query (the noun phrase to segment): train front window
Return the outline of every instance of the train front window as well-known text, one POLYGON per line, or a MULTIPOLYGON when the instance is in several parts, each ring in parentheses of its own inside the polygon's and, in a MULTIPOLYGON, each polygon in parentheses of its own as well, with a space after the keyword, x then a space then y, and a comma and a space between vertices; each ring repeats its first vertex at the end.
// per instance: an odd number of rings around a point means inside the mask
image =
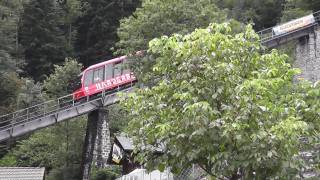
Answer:
POLYGON ((87 87, 92 84, 93 80, 93 72, 94 71, 90 70, 85 73, 84 82, 84 86, 87 87))
POLYGON ((100 68, 95 69, 93 75, 94 84, 95 83, 99 82, 104 80, 104 67, 100 67, 100 68))

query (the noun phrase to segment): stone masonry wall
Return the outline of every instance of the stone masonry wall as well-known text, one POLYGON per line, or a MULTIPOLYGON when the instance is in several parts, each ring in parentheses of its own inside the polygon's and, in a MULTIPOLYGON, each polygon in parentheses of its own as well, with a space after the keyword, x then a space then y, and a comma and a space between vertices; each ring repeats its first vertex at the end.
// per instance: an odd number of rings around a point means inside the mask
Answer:
POLYGON ((90 180, 90 176, 91 166, 93 158, 93 154, 95 142, 97 134, 98 115, 99 114, 98 111, 93 111, 88 114, 88 118, 87 125, 85 140, 84 146, 83 153, 81 168, 81 173, 82 180, 90 180))
POLYGON ((90 180, 90 174, 92 162, 96 161, 95 165, 99 168, 105 168, 107 165, 107 161, 109 153, 111 149, 110 134, 108 119, 108 111, 102 108, 91 112, 88 114, 88 118, 86 134, 84 146, 81 169, 82 167, 82 180, 90 180))
POLYGON ((108 166, 107 163, 108 156, 111 150, 111 146, 110 131, 109 127, 108 110, 103 109, 99 109, 99 119, 97 127, 97 134, 95 146, 95 153, 94 158, 96 162, 96 166, 99 168, 104 168, 108 166))
MULTIPOLYGON (((320 80, 320 29, 318 26, 314 32, 309 34, 309 36, 300 38, 298 43, 296 47, 296 59, 294 63, 294 67, 301 69, 302 73, 295 78, 299 79, 303 79, 308 80, 314 83, 315 82, 320 80)), ((300 155, 308 166, 302 173, 302 177, 307 179, 312 178, 318 179, 320 176, 319 171, 315 170, 315 163, 314 159, 319 152, 319 148, 314 146, 313 150, 307 150, 303 152, 300 152, 300 155)))
POLYGON ((300 38, 296 48, 296 59, 294 63, 294 67, 299 68, 303 71, 302 72, 301 74, 296 77, 299 79, 304 79, 313 82, 320 80, 320 27, 316 28, 314 32, 309 34, 309 36, 300 38))

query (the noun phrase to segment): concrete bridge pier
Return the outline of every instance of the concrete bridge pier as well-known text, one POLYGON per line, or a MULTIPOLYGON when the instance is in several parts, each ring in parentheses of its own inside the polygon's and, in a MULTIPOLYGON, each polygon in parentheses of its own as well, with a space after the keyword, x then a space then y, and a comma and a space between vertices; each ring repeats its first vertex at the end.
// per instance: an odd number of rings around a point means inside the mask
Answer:
POLYGON ((320 28, 316 27, 314 31, 308 34, 310 35, 302 37, 300 37, 296 47, 296 59, 294 63, 294 67, 299 68, 301 69, 302 73, 295 78, 298 78, 308 80, 312 82, 316 82, 316 81, 320 80, 320 28))
POLYGON ((90 176, 91 166, 94 159, 98 168, 103 168, 107 166, 107 161, 108 155, 111 149, 110 135, 108 119, 108 111, 102 108, 97 110, 93 111, 88 114, 88 118, 86 134, 83 153, 81 169, 81 175, 83 180, 90 180, 90 176))

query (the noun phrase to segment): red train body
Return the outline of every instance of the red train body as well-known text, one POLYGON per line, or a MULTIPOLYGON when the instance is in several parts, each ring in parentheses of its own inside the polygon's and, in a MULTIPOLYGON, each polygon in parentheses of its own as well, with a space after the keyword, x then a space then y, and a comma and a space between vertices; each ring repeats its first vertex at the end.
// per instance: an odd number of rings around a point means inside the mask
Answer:
POLYGON ((73 100, 79 100, 86 97, 98 94, 103 91, 110 91, 116 88, 122 87, 133 83, 137 81, 136 78, 130 70, 125 65, 127 58, 126 56, 116 58, 97 64, 91 66, 87 68, 83 71, 75 82, 77 83, 73 85, 74 92, 73 93, 73 100))

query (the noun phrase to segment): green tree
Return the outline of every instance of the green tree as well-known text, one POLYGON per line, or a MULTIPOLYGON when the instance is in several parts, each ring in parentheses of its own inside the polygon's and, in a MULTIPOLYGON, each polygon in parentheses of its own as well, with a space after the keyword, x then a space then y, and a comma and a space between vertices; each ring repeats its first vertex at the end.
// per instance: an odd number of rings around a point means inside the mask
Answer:
POLYGON ((57 0, 59 9, 60 15, 59 23, 62 28, 64 36, 67 41, 67 47, 66 45, 67 50, 67 54, 71 57, 75 55, 74 48, 73 46, 75 42, 76 38, 76 29, 75 24, 76 20, 80 17, 83 12, 81 12, 81 9, 80 0, 57 0))
POLYGON ((15 101, 17 105, 17 109, 22 109, 42 103, 44 100, 44 98, 42 92, 42 84, 38 83, 36 83, 32 80, 26 78, 22 78, 21 80, 23 83, 19 91, 19 93, 17 98, 15 101))
POLYGON ((156 0, 152 1, 144 0, 142 3, 142 7, 137 9, 131 16, 122 20, 118 30, 118 34, 120 41, 118 42, 119 54, 129 54, 136 51, 147 49, 148 43, 151 39, 165 35, 170 35, 174 33, 186 34, 191 32, 196 28, 208 26, 210 22, 221 22, 226 20, 226 13, 218 9, 213 0, 191 0, 187 1, 183 0, 156 0))
POLYGON ((49 76, 44 82, 44 88, 46 93, 49 97, 49 99, 58 98, 69 94, 72 93, 72 89, 70 89, 70 82, 71 82, 79 76, 81 72, 81 70, 83 66, 75 60, 74 59, 66 58, 66 59, 63 65, 54 65, 54 73, 49 76))
POLYGON ((2 0, 0 3, 0 71, 12 71, 17 70, 21 63, 20 54, 20 47, 18 41, 18 28, 20 12, 22 7, 22 2, 19 0, 2 0))
POLYGON ((126 110, 122 108, 119 104, 115 104, 113 105, 107 107, 107 108, 109 112, 108 116, 110 131, 111 135, 113 135, 117 133, 123 132, 126 128, 128 124, 129 120, 126 115, 126 110))
POLYGON ((23 84, 23 81, 18 77, 16 73, 12 72, 7 73, 1 72, 0 73, 0 80, 1 78, 0 85, 0 103, 1 101, 0 110, 0 114, 2 115, 10 112, 16 109, 16 99, 18 98, 19 94, 19 92, 23 84))
POLYGON ((282 14, 283 7, 287 0, 217 0, 217 4, 222 8, 226 8, 229 9, 229 16, 243 23, 247 23, 249 22, 254 23, 254 29, 259 30, 271 27, 277 24, 282 14))
POLYGON ((308 0, 306 1, 307 3, 308 8, 314 11, 315 13, 315 11, 319 11, 320 9, 320 1, 316 0, 308 0))
POLYGON ((24 10, 22 16, 22 22, 19 30, 20 34, 20 42, 24 48, 24 54, 26 62, 25 70, 27 74, 37 81, 45 79, 45 75, 47 75, 52 72, 52 68, 54 64, 58 64, 63 62, 66 55, 66 41, 64 37, 63 32, 59 26, 59 12, 56 6, 55 1, 49 0, 30 0, 30 2, 24 5, 24 10))
MULTIPOLYGON (((120 40, 117 44, 118 49, 117 54, 130 54, 134 52, 147 49, 148 43, 151 39, 165 35, 170 35, 175 33, 186 34, 192 32, 195 28, 206 27, 208 26, 210 22, 221 22, 226 20, 227 12, 219 10, 215 4, 215 2, 211 0, 192 0, 188 1, 182 0, 158 0, 150 1, 144 0, 142 3, 142 7, 137 9, 130 17, 122 19, 118 32, 120 40)), ((132 59, 130 65, 136 74, 140 82, 143 82, 145 74, 151 70, 150 68, 155 64, 154 58, 148 56, 144 58, 139 57, 132 59)))
POLYGON ((281 18, 281 22, 287 22, 293 19, 299 18, 312 13, 311 9, 308 7, 308 3, 304 2, 306 1, 298 0, 290 0, 285 3, 283 14, 281 18))
MULTIPOLYGON (((60 148, 55 154, 60 161, 49 178, 60 179, 79 179, 81 159, 85 132, 86 122, 86 118, 80 117, 81 118, 76 118, 70 122, 64 122, 51 129, 56 135, 56 140, 60 139, 61 144, 54 144, 60 148)), ((49 99, 56 98, 72 93, 72 89, 70 89, 70 82, 77 78, 81 72, 82 65, 73 59, 66 59, 63 65, 54 65, 55 69, 53 74, 52 74, 45 80, 44 85, 45 92, 49 98, 49 99)))
MULTIPOLYGON (((82 151, 86 125, 86 118, 82 117, 78 117, 68 122, 63 122, 56 125, 36 132, 27 139, 20 141, 17 146, 0 161, 4 164, 16 163, 17 166, 44 166, 50 172, 48 176, 49 179, 60 179, 73 180, 80 179, 79 174, 82 155, 82 151)), ((59 97, 70 93, 68 86, 70 81, 79 75, 83 66, 73 59, 67 59, 63 65, 55 65, 54 73, 47 78, 44 83, 44 92, 46 98, 51 99, 59 97)), ((32 88, 26 88, 25 92, 31 96, 33 91, 32 88)), ((23 95, 20 100, 27 103, 29 100, 23 95)))
POLYGON ((83 13, 79 18, 76 23, 78 32, 77 37, 75 44, 75 48, 81 62, 86 66, 94 64, 102 60, 110 59, 113 57, 112 53, 112 49, 115 45, 118 40, 116 32, 119 26, 119 22, 121 18, 125 17, 131 14, 139 4, 141 0, 81 0, 82 8, 81 10, 83 13))
POLYGON ((130 121, 128 131, 133 138, 136 146, 137 159, 149 168, 158 168, 171 167, 175 173, 196 163, 212 176, 220 178, 225 177, 232 179, 244 178, 245 179, 292 178, 296 176, 302 163, 297 156, 302 144, 298 137, 307 136, 319 131, 313 128, 318 126, 319 118, 314 111, 309 113, 312 118, 304 118, 303 109, 305 92, 297 92, 291 78, 299 72, 285 62, 287 57, 274 50, 270 53, 262 55, 258 36, 250 26, 242 33, 234 35, 229 25, 225 24, 212 24, 206 29, 199 29, 188 35, 175 35, 152 40, 148 52, 153 54, 157 57, 156 62, 148 77, 158 79, 158 83, 152 87, 138 90, 122 102, 129 114, 130 121), (158 148, 162 149, 163 155, 154 152, 158 148))

